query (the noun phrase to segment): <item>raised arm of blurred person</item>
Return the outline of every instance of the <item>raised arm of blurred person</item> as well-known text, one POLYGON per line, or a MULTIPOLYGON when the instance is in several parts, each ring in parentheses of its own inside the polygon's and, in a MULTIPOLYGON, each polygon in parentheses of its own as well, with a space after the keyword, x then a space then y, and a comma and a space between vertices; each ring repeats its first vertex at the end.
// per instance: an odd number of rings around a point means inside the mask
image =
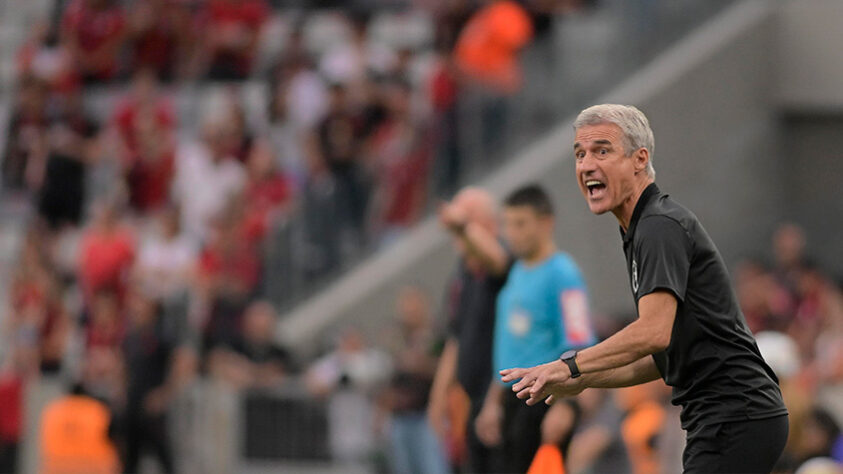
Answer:
POLYGON ((443 351, 438 363, 430 393, 427 412, 427 416, 432 429, 441 439, 445 437, 447 431, 448 407, 448 390, 456 381, 457 360, 458 350, 458 341, 453 337, 449 337, 443 351))
POLYGON ((508 271, 510 262, 507 252, 491 230, 477 219, 471 219, 471 209, 467 209, 467 206, 455 199, 454 202, 442 204, 439 211, 439 219, 443 226, 454 236, 458 239, 467 256, 476 258, 485 269, 495 275, 504 275, 508 271))

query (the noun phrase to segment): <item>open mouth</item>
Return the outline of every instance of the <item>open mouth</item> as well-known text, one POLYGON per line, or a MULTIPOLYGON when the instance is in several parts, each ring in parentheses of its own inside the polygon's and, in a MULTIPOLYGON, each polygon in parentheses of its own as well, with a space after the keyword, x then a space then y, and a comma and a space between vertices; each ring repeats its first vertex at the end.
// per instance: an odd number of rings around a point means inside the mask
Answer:
POLYGON ((601 181, 592 179, 584 181, 590 197, 599 197, 603 195, 607 186, 601 181))

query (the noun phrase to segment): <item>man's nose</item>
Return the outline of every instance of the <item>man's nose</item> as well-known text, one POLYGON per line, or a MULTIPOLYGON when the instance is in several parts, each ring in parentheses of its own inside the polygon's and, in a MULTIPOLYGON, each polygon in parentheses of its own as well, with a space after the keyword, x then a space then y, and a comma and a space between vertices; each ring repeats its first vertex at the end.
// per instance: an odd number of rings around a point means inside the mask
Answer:
POLYGON ((597 169, 596 165, 596 161, 590 153, 586 153, 582 159, 577 162, 577 167, 579 171, 584 172, 593 171, 597 169))

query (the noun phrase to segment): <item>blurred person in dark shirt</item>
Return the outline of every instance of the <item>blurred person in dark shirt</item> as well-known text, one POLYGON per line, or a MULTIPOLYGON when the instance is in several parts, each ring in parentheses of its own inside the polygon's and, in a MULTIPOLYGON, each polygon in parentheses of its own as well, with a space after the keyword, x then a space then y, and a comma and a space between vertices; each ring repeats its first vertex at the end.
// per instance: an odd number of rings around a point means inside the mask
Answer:
POLYGON ((330 172, 336 187, 336 202, 343 222, 355 232, 357 238, 362 238, 364 221, 369 198, 369 185, 360 162, 362 131, 362 120, 353 110, 349 101, 346 86, 334 83, 330 90, 330 101, 329 110, 317 129, 318 153, 330 172))
POLYGON ((371 213, 374 217, 375 234, 380 236, 382 240, 389 240, 397 233, 408 228, 420 218, 426 204, 428 175, 432 152, 427 125, 413 114, 411 107, 411 85, 405 81, 393 80, 385 85, 386 105, 386 117, 380 125, 375 128, 368 142, 370 166, 375 170, 376 184, 371 213))
POLYGON ((449 471, 441 444, 433 432, 425 415, 430 391, 437 364, 435 337, 431 324, 427 296, 418 288, 410 286, 400 290, 396 303, 397 319, 397 329, 390 336, 394 370, 391 381, 382 399, 382 404, 391 413, 390 426, 391 458, 393 472, 413 474, 435 474, 449 471))
POLYGON ((126 36, 126 20, 125 13, 120 3, 114 0, 74 0, 68 3, 61 20, 61 35, 62 43, 67 46, 84 82, 100 82, 109 81, 116 78, 119 72, 119 54, 126 36))
POLYGON ((193 374, 192 354, 189 349, 179 349, 165 334, 159 303, 133 288, 127 298, 127 309, 129 325, 122 348, 125 361, 126 389, 125 428, 126 450, 124 472, 137 472, 141 454, 149 448, 158 460, 163 472, 174 472, 173 454, 167 426, 167 407, 182 387, 188 383, 193 374))
POLYGON ((511 258, 500 242, 497 208, 494 198, 482 189, 469 187, 462 190, 450 203, 444 204, 440 210, 440 222, 451 234, 460 257, 455 275, 446 291, 446 309, 449 331, 445 347, 438 366, 431 392, 428 413, 431 425, 440 438, 445 438, 449 430, 447 423, 447 395, 449 387, 456 383, 464 389, 470 401, 470 412, 467 425, 467 472, 497 472, 501 470, 499 450, 486 447, 476 435, 475 421, 481 409, 491 380, 492 366, 492 349, 496 301, 499 292, 505 283, 511 258))
POLYGON ((85 184, 86 170, 95 156, 98 143, 98 126, 88 118, 83 109, 81 96, 75 95, 66 99, 62 110, 50 120, 46 135, 46 152, 43 162, 34 166, 31 182, 39 189, 38 204, 39 213, 54 231, 67 224, 75 226, 81 222, 85 199, 85 184))
POLYGON ((462 155, 459 141, 460 133, 457 107, 459 92, 459 87, 456 68, 449 52, 440 45, 436 52, 436 61, 427 86, 427 92, 433 113, 432 127, 437 146, 435 160, 435 164, 436 192, 438 196, 449 196, 455 191, 462 172, 462 155))
POLYGON ((278 387, 292 370, 291 356, 274 341, 275 326, 277 317, 274 309, 267 301, 257 301, 247 308, 242 319, 242 331, 233 343, 214 350, 211 355, 210 368, 212 374, 236 388, 245 389, 278 387))
POLYGON ((40 164, 42 168, 48 149, 47 132, 50 121, 47 112, 47 104, 49 93, 48 85, 42 80, 29 76, 22 79, 18 86, 16 98, 9 121, 7 140, 2 162, 2 177, 4 187, 14 189, 36 189, 40 183, 40 176, 36 184, 32 171, 40 164))

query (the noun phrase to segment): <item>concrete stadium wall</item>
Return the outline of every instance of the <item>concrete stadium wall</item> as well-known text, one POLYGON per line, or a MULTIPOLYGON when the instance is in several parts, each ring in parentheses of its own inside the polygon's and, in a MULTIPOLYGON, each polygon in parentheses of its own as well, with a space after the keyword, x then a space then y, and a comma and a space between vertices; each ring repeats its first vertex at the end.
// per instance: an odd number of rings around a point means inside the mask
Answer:
MULTIPOLYGON (((785 170, 779 165, 777 134, 780 128, 772 105, 774 52, 770 46, 774 35, 775 5, 762 0, 747 0, 732 6, 622 83, 620 87, 595 102, 635 103, 649 116, 656 136, 655 164, 660 186, 697 214, 729 262, 767 247, 769 233, 780 217, 785 170)), ((307 354, 316 351, 340 327, 354 324, 376 339, 393 318, 395 293, 403 284, 414 283, 427 288, 438 305, 447 278, 456 263, 447 238, 432 219, 420 225, 406 237, 344 276, 340 281, 290 313, 278 325, 279 340, 307 354)), ((483 184, 500 197, 523 182, 539 181, 552 191, 558 211, 558 244, 578 260, 590 286, 592 305, 599 312, 609 314, 630 313, 634 310, 624 267, 617 224, 613 217, 590 215, 575 184, 571 150, 572 141, 571 118, 505 165, 483 184)))
POLYGON ((783 2, 778 20, 776 58, 778 72, 775 99, 783 107, 790 108, 843 111, 843 49, 843 29, 840 25, 843 14, 843 3, 839 0, 788 0, 783 2))
POLYGON ((784 131, 784 154, 782 165, 788 178, 787 187, 780 191, 787 197, 788 205, 782 212, 784 218, 800 225, 805 229, 808 241, 808 256, 816 262, 820 268, 830 273, 839 283, 843 284, 843 204, 843 188, 840 182, 843 178, 843 114, 789 114, 783 118, 784 131))

